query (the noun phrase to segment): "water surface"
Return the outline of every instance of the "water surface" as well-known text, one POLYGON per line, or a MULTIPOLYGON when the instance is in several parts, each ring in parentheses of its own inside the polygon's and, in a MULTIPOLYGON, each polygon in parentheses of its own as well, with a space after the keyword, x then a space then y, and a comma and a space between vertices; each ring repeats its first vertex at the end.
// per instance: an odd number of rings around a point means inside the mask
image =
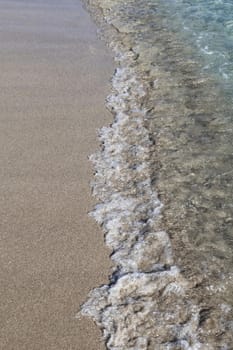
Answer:
POLYGON ((115 270, 110 285, 95 290, 83 311, 92 315, 104 330, 107 347, 113 349, 231 349, 233 332, 232 314, 233 294, 232 266, 233 234, 233 199, 233 106, 232 102, 233 23, 231 18, 233 3, 224 1, 160 1, 156 0, 102 1, 95 3, 89 2, 90 8, 103 27, 105 37, 115 52, 118 68, 113 79, 113 93, 108 99, 108 106, 116 117, 113 127, 101 130, 102 152, 94 158, 96 169, 95 193, 102 202, 93 215, 105 228, 107 244, 113 249, 112 259, 115 263, 115 270), (121 336, 120 329, 126 329, 121 336))

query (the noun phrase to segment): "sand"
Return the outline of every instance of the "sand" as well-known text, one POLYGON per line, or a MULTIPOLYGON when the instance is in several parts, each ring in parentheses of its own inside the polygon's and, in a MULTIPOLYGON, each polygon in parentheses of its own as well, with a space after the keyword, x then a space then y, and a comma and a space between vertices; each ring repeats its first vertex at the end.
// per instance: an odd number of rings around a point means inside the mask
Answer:
POLYGON ((89 182, 93 174, 93 169, 87 157, 98 148, 96 129, 112 120, 104 106, 104 99, 109 90, 108 81, 113 71, 112 57, 96 36, 96 28, 78 0, 0 0, 0 69, 1 73, 0 86, 0 283, 0 349, 9 350, 64 350, 103 350, 100 333, 89 319, 76 320, 75 316, 91 289, 107 281, 109 266, 108 252, 104 245, 102 232, 87 214, 93 205, 89 182))

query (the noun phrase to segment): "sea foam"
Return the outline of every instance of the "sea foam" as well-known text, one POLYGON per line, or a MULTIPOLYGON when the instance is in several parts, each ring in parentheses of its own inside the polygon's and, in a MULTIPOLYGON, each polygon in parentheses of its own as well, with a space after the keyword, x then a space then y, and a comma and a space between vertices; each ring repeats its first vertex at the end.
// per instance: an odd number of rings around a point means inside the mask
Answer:
POLYGON ((143 105, 143 100, 146 95, 146 88, 136 78, 134 68, 129 65, 129 54, 123 55, 118 52, 118 66, 113 78, 113 92, 107 99, 108 108, 113 112, 115 117, 112 125, 101 129, 99 135, 102 145, 102 149, 91 157, 96 172, 93 187, 94 194, 101 201, 91 214, 104 229, 107 244, 112 250, 111 257, 114 263, 114 269, 109 284, 93 290, 89 296, 89 300, 82 306, 82 314, 92 316, 103 331, 104 338, 108 349, 146 349, 204 349, 197 339, 197 330, 199 322, 199 309, 185 296, 191 284, 183 278, 178 267, 174 265, 171 244, 168 234, 164 231, 156 231, 156 223, 163 207, 152 185, 150 158, 155 146, 150 139, 150 135, 145 125, 147 112, 143 105))
MULTIPOLYGON (((164 28, 159 21, 154 19, 152 24, 158 32, 151 32, 152 25, 148 29, 149 37, 141 22, 141 12, 136 26, 132 15, 135 11, 135 1, 98 1, 93 2, 95 15, 100 10, 99 15, 107 24, 106 31, 113 29, 114 34, 109 36, 110 46, 114 52, 117 68, 112 80, 112 92, 105 103, 114 116, 114 120, 111 126, 102 128, 99 133, 99 138, 102 145, 100 151, 90 157, 95 167, 95 178, 93 184, 93 192, 99 203, 91 214, 104 230, 106 243, 112 252, 113 269, 108 284, 95 289, 91 292, 87 301, 82 307, 81 314, 92 317, 102 330, 107 349, 113 350, 182 350, 186 349, 193 350, 231 349, 232 324, 230 318, 233 309, 220 297, 215 298, 216 293, 223 289, 226 283, 223 278, 218 281, 219 285, 209 283, 207 265, 202 264, 203 270, 200 275, 185 274, 183 264, 185 253, 193 251, 188 246, 188 238, 184 235, 185 229, 181 232, 175 226, 176 236, 171 239, 162 222, 163 206, 156 191, 155 165, 157 148, 155 131, 152 136, 148 121, 153 118, 154 122, 162 114, 162 124, 168 119, 174 119, 173 113, 182 122, 181 116, 188 112, 183 107, 183 96, 178 96, 184 89, 176 89, 186 81, 179 83, 166 66, 164 70, 161 58, 166 62, 166 55, 160 55, 160 51, 173 56, 178 55, 171 68, 178 70, 174 63, 178 62, 188 82, 186 75, 190 71, 194 91, 202 84, 202 79, 195 80, 192 74, 196 66, 195 60, 183 61, 182 45, 174 40, 174 35, 166 37, 164 28), (152 51, 151 43, 140 36, 141 29, 147 39, 154 35, 152 51), (174 41, 174 47, 165 50, 167 44, 174 41), (177 254, 183 248, 182 259, 177 259, 177 254), (130 13, 121 12, 124 5, 130 13), (131 24, 127 21, 131 14, 131 24), (155 57, 160 57, 157 65, 155 57), (176 93, 171 97, 171 90, 176 93), (157 43, 158 36, 162 42, 157 43), (179 240, 180 235, 184 240, 179 240)), ((192 259, 199 254, 193 254, 186 262, 195 267, 198 263, 192 259)), ((174 135, 170 133, 165 143, 172 146, 170 138, 174 135)), ((175 216, 179 210, 179 203, 184 204, 177 200, 175 216)), ((145 3, 137 1, 143 12, 145 3)), ((160 124, 160 132, 165 134, 164 125, 160 124)), ((182 179, 176 177, 171 180, 181 183, 182 179)), ((190 119, 186 120, 181 126, 189 125, 190 119)), ((148 2, 149 6, 153 6, 156 1, 148 2)), ((176 145, 170 149, 177 151, 176 145)))

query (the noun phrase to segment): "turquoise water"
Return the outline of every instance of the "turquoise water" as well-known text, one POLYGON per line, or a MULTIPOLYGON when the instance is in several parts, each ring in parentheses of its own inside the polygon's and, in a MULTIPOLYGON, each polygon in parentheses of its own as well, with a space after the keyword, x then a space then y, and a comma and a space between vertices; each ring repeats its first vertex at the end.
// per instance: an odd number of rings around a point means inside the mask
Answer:
MULTIPOLYGON (((232 88, 233 70, 233 2, 219 0, 213 1, 206 1, 166 1, 166 6, 168 6, 168 15, 170 20, 178 21, 176 28, 177 31, 180 31, 185 39, 190 41, 193 46, 197 48, 204 61, 203 70, 215 75, 218 79, 222 80, 222 83, 232 88)), ((175 29, 174 22, 170 24, 170 28, 175 29)))
POLYGON ((106 209, 97 209, 96 218, 105 228, 108 244, 113 250, 112 258, 115 264, 115 271, 108 287, 94 291, 87 309, 104 330, 108 349, 232 349, 233 339, 233 200, 233 2, 228 1, 136 0, 100 0, 96 2, 89 0, 89 7, 101 26, 106 40, 114 51, 118 68, 113 79, 113 93, 108 99, 108 106, 115 116, 115 123, 109 131, 102 131, 103 155, 96 161, 98 177, 103 179, 96 186, 97 197, 104 203, 106 209), (121 338, 117 330, 128 329, 121 338), (98 298, 108 302, 99 305, 98 298), (109 199, 114 194, 114 203, 109 199), (158 208, 157 195, 161 204, 158 208), (131 317, 139 311, 139 316, 131 317), (124 295, 123 301, 118 295, 124 295), (101 194, 107 192, 107 197, 101 194))

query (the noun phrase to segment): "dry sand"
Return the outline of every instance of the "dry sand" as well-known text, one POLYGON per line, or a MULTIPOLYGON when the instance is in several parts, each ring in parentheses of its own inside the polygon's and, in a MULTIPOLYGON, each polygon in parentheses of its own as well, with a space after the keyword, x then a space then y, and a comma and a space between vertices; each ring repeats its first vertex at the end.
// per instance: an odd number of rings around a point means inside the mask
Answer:
POLYGON ((87 157, 97 148, 96 129, 110 121, 110 116, 104 108, 104 99, 109 89, 107 83, 113 70, 110 54, 96 37, 96 29, 78 0, 0 0, 0 70, 1 74, 0 85, 0 253, 0 349, 7 350, 69 350, 103 350, 99 332, 88 319, 78 320, 75 317, 81 303, 86 299, 88 291, 106 281, 109 267, 108 253, 104 246, 102 233, 95 223, 87 214, 92 206, 89 183, 93 171, 87 157))

